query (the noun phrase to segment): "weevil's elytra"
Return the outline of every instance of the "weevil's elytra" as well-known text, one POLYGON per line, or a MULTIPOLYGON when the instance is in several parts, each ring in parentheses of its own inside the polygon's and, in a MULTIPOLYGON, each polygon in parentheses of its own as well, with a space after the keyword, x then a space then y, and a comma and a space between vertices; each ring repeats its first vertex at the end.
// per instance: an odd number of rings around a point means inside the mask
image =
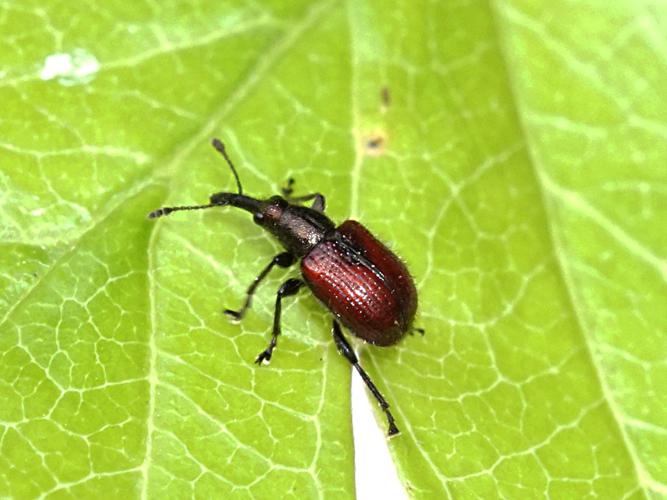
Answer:
POLYGON ((331 236, 312 249, 301 261, 301 270, 304 278, 316 297, 321 301, 357 336, 375 345, 388 346, 397 343, 410 328, 417 307, 417 296, 414 284, 404 264, 357 221, 347 220, 331 236))
POLYGON ((354 351, 343 335, 339 323, 343 324, 356 336, 377 346, 390 346, 395 344, 411 331, 418 301, 415 284, 404 263, 361 224, 352 220, 347 220, 337 227, 325 214, 325 197, 319 193, 293 197, 293 182, 290 178, 281 195, 262 200, 244 195, 238 174, 222 143, 214 138, 213 145, 224 158, 232 171, 237 185, 237 193, 222 192, 211 195, 207 205, 164 207, 150 213, 148 218, 157 218, 178 211, 230 206, 252 213, 254 222, 269 231, 284 247, 286 251, 275 256, 254 280, 247 290, 245 302, 239 310, 224 310, 234 320, 240 321, 250 306, 256 289, 275 266, 288 268, 300 260, 301 278, 291 278, 284 282, 277 292, 271 341, 267 347, 254 360, 259 364, 269 363, 281 332, 280 322, 283 298, 294 295, 306 284, 316 297, 334 314, 332 332, 337 348, 356 369, 387 416, 389 437, 399 433, 387 402, 360 364, 354 351), (312 200, 310 208, 300 204, 312 200))

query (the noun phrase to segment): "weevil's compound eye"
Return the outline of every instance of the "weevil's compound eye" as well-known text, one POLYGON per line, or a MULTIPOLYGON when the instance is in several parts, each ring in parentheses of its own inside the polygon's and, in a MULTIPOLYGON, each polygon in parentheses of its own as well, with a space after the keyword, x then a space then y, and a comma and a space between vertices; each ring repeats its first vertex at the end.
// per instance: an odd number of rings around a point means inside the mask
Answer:
POLYGON ((253 214, 254 222, 265 227, 271 226, 279 223, 284 211, 289 205, 285 199, 279 196, 274 196, 265 201, 261 210, 253 214))
POLYGON ((273 196, 267 200, 270 205, 278 207, 282 209, 286 208, 288 206, 288 202, 283 198, 280 196, 273 196))

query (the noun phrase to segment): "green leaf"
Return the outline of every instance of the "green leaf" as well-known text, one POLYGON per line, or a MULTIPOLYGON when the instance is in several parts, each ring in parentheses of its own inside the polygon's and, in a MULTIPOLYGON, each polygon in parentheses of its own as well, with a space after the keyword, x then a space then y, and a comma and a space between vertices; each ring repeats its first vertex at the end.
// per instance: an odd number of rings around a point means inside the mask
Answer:
POLYGON ((251 363, 268 341, 276 287, 299 270, 272 272, 242 324, 230 324, 220 311, 240 306, 246 286, 280 249, 243 214, 229 209, 182 213, 147 221, 146 213, 164 204, 203 204, 210 193, 234 188, 233 177, 208 142, 214 135, 225 139, 248 193, 269 197, 291 176, 299 193, 322 191, 332 219, 358 218, 407 261, 421 290, 418 324, 427 330, 388 350, 359 345, 363 362, 389 401, 403 433, 389 442, 407 491, 414 497, 656 497, 667 495, 666 324, 665 141, 667 118, 664 5, 626 1, 548 4, 518 0, 500 3, 328 2, 251 3, 189 2, 80 4, 27 1, 0 6, 0 239, 0 496, 309 498, 354 496, 354 457, 349 411, 349 368, 331 343, 329 314, 306 292, 284 303, 283 335, 269 368, 251 363))

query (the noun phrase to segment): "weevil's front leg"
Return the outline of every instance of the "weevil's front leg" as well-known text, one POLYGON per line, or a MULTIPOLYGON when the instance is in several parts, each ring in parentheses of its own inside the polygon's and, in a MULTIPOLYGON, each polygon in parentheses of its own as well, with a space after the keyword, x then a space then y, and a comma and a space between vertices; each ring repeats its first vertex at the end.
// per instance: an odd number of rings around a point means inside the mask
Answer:
POLYGON ((326 206, 326 199, 321 193, 313 193, 306 195, 296 197, 292 196, 294 191, 293 186, 294 182, 295 182, 293 178, 289 178, 285 187, 280 189, 284 198, 291 203, 300 203, 313 200, 311 208, 319 212, 324 213, 326 206))
POLYGON ((282 284, 277 293, 274 315, 274 320, 271 340, 268 347, 257 356, 255 363, 260 364, 264 363, 269 364, 273 351, 277 344, 277 338, 281 332, 281 328, 280 324, 281 318, 281 302, 283 297, 295 295, 301 287, 305 285, 305 282, 299 279, 293 279, 288 280, 282 284))
POLYGON ((269 273, 276 264, 280 267, 286 268, 292 265, 296 260, 294 256, 288 252, 283 252, 283 253, 276 255, 271 261, 254 280, 247 290, 246 293, 246 299, 242 307, 238 310, 225 309, 224 313, 236 321, 240 321, 243 317, 251 304, 253 295, 258 286, 269 273))

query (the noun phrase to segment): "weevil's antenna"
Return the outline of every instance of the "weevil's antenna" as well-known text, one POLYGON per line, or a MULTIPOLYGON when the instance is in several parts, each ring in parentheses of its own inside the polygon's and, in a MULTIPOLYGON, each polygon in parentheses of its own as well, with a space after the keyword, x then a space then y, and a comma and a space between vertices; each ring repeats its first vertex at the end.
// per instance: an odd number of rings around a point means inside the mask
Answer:
POLYGON ((231 204, 249 210, 256 208, 254 204, 258 203, 257 201, 243 196, 243 189, 237 172, 233 164, 226 151, 224 144, 219 139, 215 138, 212 141, 213 147, 222 155, 228 164, 234 176, 237 186, 239 199, 234 194, 226 193, 219 193, 211 196, 210 203, 205 205, 180 206, 159 208, 149 213, 148 218, 152 219, 168 215, 173 212, 178 211, 206 209, 217 206, 225 206, 231 204), (232 203, 233 198, 236 202, 232 203))
POLYGON ((224 144, 217 138, 213 138, 212 143, 213 147, 222 155, 228 164, 233 174, 236 181, 237 186, 239 195, 243 195, 243 191, 241 183, 239 177, 235 168, 232 162, 227 153, 224 144))
POLYGON ((164 207, 157 209, 153 211, 148 214, 148 218, 152 219, 168 215, 173 212, 176 211, 194 210, 210 208, 219 205, 217 204, 206 204, 208 205, 185 206, 168 207, 164 207))

